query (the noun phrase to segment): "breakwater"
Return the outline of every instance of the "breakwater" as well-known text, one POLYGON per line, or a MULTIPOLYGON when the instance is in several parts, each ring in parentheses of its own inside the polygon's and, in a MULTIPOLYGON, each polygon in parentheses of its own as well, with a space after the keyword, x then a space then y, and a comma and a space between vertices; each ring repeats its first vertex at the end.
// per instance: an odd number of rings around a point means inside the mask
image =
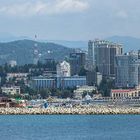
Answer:
POLYGON ((91 107, 76 107, 72 108, 56 107, 50 107, 46 109, 36 108, 0 108, 0 114, 3 115, 13 115, 11 114, 16 115, 23 115, 27 114, 32 115, 51 115, 56 114, 54 115, 61 114, 59 115, 64 114, 70 114, 85 115, 85 114, 89 115, 96 114, 94 115, 109 114, 140 114, 140 107, 119 107, 121 106, 116 107, 100 106, 93 106, 91 107))

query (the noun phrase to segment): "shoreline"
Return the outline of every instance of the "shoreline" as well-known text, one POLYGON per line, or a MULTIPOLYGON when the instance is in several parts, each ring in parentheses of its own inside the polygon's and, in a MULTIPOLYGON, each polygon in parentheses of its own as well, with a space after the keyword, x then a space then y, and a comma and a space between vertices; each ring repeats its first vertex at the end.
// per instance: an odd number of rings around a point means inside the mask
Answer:
POLYGON ((55 107, 50 107, 46 109, 36 108, 0 108, 0 115, 132 115, 140 115, 140 107, 133 107, 119 106, 115 107, 101 106, 95 106, 91 107, 77 107, 73 108, 55 107))

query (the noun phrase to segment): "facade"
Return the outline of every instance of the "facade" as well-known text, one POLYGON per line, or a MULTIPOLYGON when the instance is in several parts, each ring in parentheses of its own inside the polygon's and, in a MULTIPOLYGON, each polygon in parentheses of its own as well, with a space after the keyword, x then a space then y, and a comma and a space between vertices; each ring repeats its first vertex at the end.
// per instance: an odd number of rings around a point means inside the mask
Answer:
POLYGON ((52 88, 56 88, 56 79, 53 77, 46 77, 40 76, 42 77, 34 77, 31 82, 31 87, 34 89, 41 89, 52 88))
POLYGON ((9 66, 14 67, 18 64, 17 63, 15 60, 10 60, 8 63, 9 66))
POLYGON ((23 78, 23 80, 26 79, 27 79, 28 75, 28 73, 7 73, 7 75, 6 79, 9 80, 15 78, 18 80, 22 80, 23 78))
POLYGON ((70 64, 68 62, 64 61, 61 63, 57 64, 57 76, 62 77, 69 77, 70 75, 70 64))
POLYGON ((86 69, 91 71, 94 70, 94 44, 93 46, 94 42, 90 40, 88 43, 88 50, 87 61, 87 65, 86 69))
POLYGON ((99 86, 102 80, 102 76, 101 73, 97 72, 94 70, 92 71, 87 71, 86 77, 87 79, 87 85, 90 86, 96 86, 94 85, 99 86))
POLYGON ((95 63, 98 70, 104 77, 114 77, 115 75, 115 56, 117 55, 121 55, 122 53, 122 45, 118 44, 103 40, 95 40, 94 43, 94 51, 95 63))
POLYGON ((140 96, 140 89, 114 89, 116 90, 111 90, 111 98, 118 99, 124 99, 127 98, 125 99, 130 98, 139 98, 140 96))
POLYGON ((97 72, 94 70, 90 71, 87 71, 86 76, 87 80, 87 84, 88 86, 92 86, 97 85, 97 72))
POLYGON ((139 53, 130 52, 130 53, 122 55, 120 55, 116 56, 115 62, 116 64, 115 68, 116 74, 116 87, 135 87, 140 85, 140 60, 138 54, 139 53))
POLYGON ((1 87, 2 93, 5 93, 11 95, 20 94, 20 87, 18 86, 12 86, 8 87, 1 87))
POLYGON ((84 76, 72 76, 70 77, 34 77, 31 82, 31 87, 35 89, 55 88, 60 88, 64 89, 69 88, 73 88, 77 86, 81 86, 86 85, 86 77, 84 76))
POLYGON ((85 66, 86 61, 86 57, 85 53, 70 53, 69 62, 70 62, 71 72, 72 77, 74 75, 78 75, 79 72, 81 68, 85 66))
POLYGON ((97 82, 96 84, 99 86, 102 81, 102 77, 103 78, 101 73, 97 72, 97 80, 96 78, 97 82))
POLYGON ((69 88, 73 88, 79 86, 85 86, 87 82, 86 80, 86 76, 73 76, 69 77, 57 77, 57 88, 63 88, 61 89, 69 88))
POLYGON ((80 86, 82 87, 78 87, 75 91, 74 89, 75 98, 78 99, 82 99, 82 96, 84 92, 91 93, 95 90, 97 89, 93 86, 80 86))

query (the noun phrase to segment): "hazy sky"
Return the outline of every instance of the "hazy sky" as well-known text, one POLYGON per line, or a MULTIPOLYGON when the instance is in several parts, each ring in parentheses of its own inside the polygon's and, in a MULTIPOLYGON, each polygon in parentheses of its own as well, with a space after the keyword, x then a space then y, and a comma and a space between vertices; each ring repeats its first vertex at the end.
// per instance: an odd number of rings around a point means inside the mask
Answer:
POLYGON ((13 34, 19 36, 28 36, 32 37, 36 34, 41 38, 46 39, 69 40, 86 40, 96 38, 101 38, 116 35, 125 35, 129 36, 140 37, 140 0, 0 0, 0 33, 4 32, 13 34))

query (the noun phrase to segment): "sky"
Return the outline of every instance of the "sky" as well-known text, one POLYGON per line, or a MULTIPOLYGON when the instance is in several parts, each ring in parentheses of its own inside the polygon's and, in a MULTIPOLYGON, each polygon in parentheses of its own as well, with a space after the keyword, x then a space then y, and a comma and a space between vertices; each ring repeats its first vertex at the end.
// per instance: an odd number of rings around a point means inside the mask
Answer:
POLYGON ((24 36, 33 37, 36 33, 40 39, 55 40, 87 40, 97 38, 104 38, 116 35, 121 36, 131 36, 135 37, 140 38, 140 9, 139 11, 140 5, 140 0, 0 0, 0 33, 12 34, 16 36, 24 36))

